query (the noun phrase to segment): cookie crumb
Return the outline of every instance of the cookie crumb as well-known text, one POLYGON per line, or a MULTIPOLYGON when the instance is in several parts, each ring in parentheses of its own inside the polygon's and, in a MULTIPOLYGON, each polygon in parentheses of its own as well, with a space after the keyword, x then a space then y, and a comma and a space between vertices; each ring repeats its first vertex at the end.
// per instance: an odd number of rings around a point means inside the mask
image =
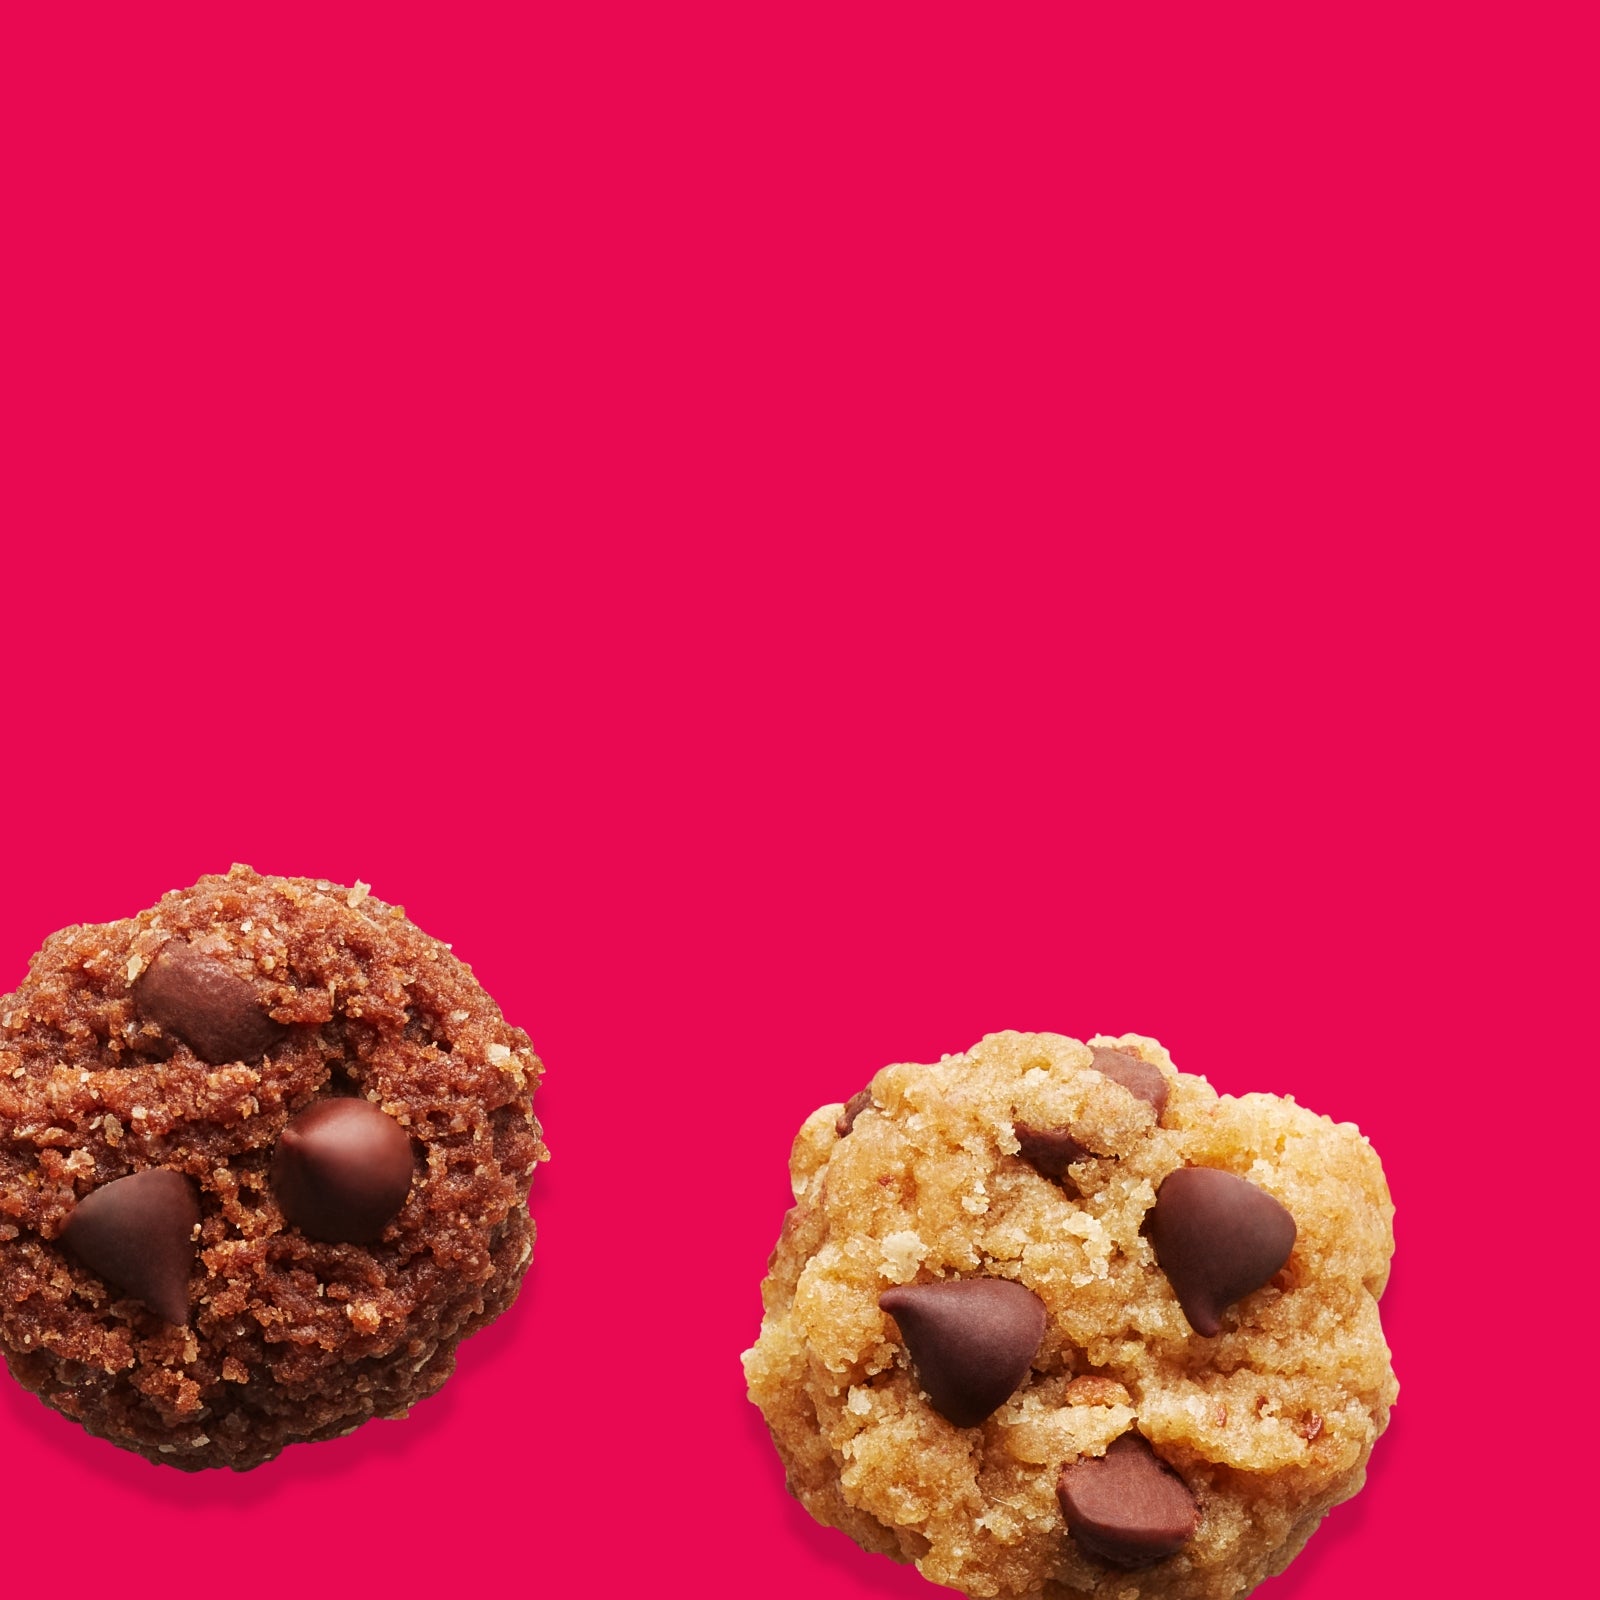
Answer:
POLYGON ((1066 1387, 1063 1398, 1067 1405, 1113 1406, 1126 1406, 1132 1403, 1124 1384, 1100 1375, 1085 1374, 1074 1378, 1066 1387))
POLYGON ((902 1230, 890 1234, 882 1240, 883 1259, 878 1268, 879 1274, 898 1284, 908 1283, 916 1276, 919 1266, 929 1252, 929 1247, 914 1231, 902 1230))

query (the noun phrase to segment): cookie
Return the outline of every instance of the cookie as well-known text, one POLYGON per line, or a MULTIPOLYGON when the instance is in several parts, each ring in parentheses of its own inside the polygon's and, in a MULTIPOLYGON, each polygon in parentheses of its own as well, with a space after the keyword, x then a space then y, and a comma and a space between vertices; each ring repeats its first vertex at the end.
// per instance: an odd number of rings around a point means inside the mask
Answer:
POLYGON ((0 1351, 17 1380, 56 1410, 113 1443, 173 1467, 252 1469, 293 1443, 345 1435, 375 1417, 401 1417, 450 1377, 459 1343, 512 1304, 532 1254, 529 1178, 546 1154, 530 1103, 541 1069, 524 1032, 510 1026, 461 961, 360 885, 264 876, 238 865, 123 922, 67 928, 47 939, 20 988, 0 1001, 0 1351))
POLYGON ((769 1265, 760 1338, 743 1356, 750 1396, 764 1413, 793 1492, 816 1519, 969 1595, 1214 1600, 1243 1595, 1294 1558, 1329 1507, 1357 1492, 1397 1391, 1377 1311, 1393 1248, 1391 1204, 1378 1157, 1358 1131, 1266 1093, 1220 1098, 1202 1078, 1177 1072, 1155 1040, 1002 1033, 932 1065, 890 1065, 847 1104, 822 1107, 799 1129, 790 1160, 795 1201, 769 1265))

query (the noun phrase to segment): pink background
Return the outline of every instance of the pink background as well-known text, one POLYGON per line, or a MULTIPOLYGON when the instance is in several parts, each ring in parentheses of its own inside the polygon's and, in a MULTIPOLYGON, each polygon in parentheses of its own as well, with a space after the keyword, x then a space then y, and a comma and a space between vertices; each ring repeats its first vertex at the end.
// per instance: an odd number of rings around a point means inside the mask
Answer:
POLYGON ((1527 1591, 1587 1569, 1571 1529, 1588 1448, 1562 1409, 1572 1301, 1539 1281, 1566 1261, 1577 1206, 1568 1131, 1585 1117, 1593 898, 1592 606, 1574 544, 1593 529, 1593 199, 1586 41, 1555 8, 1393 8, 1062 23, 1055 8, 629 9, 455 14, 307 10, 8 8, 0 37, 5 296, 1 990, 54 926, 121 916, 227 863, 368 882, 461 952, 547 1059, 538 1247, 525 1296, 412 1420, 288 1455, 251 1476, 182 1477, 109 1449, 0 1383, 0 1479, 10 1580, 55 1581, 78 1551, 126 1597, 292 1584, 304 1596, 399 1592, 912 1597, 935 1590, 808 1521, 793 1503, 740 1378, 796 1125, 890 1060, 927 1059, 1000 1027, 1150 1032, 1222 1090, 1278 1089, 1369 1132, 1389 1167, 1401 1250, 1386 1310, 1403 1396, 1363 1496, 1336 1512, 1271 1600, 1527 1591))

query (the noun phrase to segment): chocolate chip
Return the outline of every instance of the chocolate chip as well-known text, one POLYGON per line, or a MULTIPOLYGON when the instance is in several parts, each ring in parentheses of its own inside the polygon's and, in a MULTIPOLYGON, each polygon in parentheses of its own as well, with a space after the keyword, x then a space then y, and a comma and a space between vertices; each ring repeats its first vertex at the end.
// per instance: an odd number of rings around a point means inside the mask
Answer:
POLYGON ((1043 1338, 1047 1316, 1043 1302, 1024 1286, 1006 1279, 982 1278, 893 1288, 879 1295, 879 1308, 895 1318, 922 1387, 936 1411, 958 1427, 976 1426, 996 1409, 1021 1385, 1043 1338))
POLYGON ((1024 1124, 1015 1124, 1014 1131, 1019 1144, 1021 1157, 1047 1178, 1070 1184, 1066 1169, 1073 1163, 1095 1154, 1072 1137, 1065 1128, 1037 1128, 1024 1124))
POLYGON ((1094 1069, 1153 1106, 1158 1122, 1167 1104, 1170 1085, 1158 1068, 1132 1055, 1102 1047, 1091 1047, 1094 1069))
POLYGON ((1062 1466, 1057 1494, 1072 1538, 1087 1552, 1112 1565, 1125 1568, 1145 1566, 1175 1553, 1193 1534, 1198 1522, 1198 1506, 1186 1483, 1155 1452, 1142 1436, 1130 1431, 1113 1440, 1102 1457, 1084 1457, 1062 1466))
POLYGON ((151 1169, 109 1182, 82 1198, 70 1214, 59 1238, 62 1245, 79 1263, 168 1322, 182 1325, 188 1318, 188 1284, 195 1256, 194 1230, 201 1217, 196 1194, 190 1179, 174 1171, 151 1169))
POLYGON ((1190 1166, 1173 1172, 1163 1182, 1145 1226, 1158 1261, 1194 1330, 1207 1338, 1219 1332, 1221 1314, 1245 1296, 1267 1284, 1288 1259, 1297 1235, 1293 1217, 1279 1201, 1248 1181, 1216 1169, 1190 1166))
MULTIPOLYGON (((1043 1175, 1075 1193, 1076 1189, 1066 1170, 1072 1163, 1099 1154, 1075 1139, 1066 1127, 1041 1128, 1018 1123, 1014 1130, 1019 1143, 1021 1157, 1043 1175)), ((1094 1069, 1154 1107, 1158 1120, 1167 1102, 1169 1087, 1166 1079, 1159 1069, 1131 1055, 1101 1047, 1091 1047, 1094 1069)))
POLYGON ((287 1219, 310 1236, 327 1242, 374 1243, 405 1203, 414 1173, 410 1139, 398 1122, 362 1098, 330 1098, 316 1102, 294 1117, 279 1136, 271 1168, 272 1189, 287 1219))
POLYGON ((836 1121, 836 1135, 842 1139, 850 1132, 857 1117, 872 1105, 870 1089, 863 1089, 850 1097, 844 1106, 841 1115, 836 1121))
POLYGON ((258 1060, 286 1031, 265 1014, 252 987, 213 957, 206 956, 178 937, 163 946, 135 987, 135 1001, 140 1015, 183 1040, 197 1056, 212 1065, 258 1060))

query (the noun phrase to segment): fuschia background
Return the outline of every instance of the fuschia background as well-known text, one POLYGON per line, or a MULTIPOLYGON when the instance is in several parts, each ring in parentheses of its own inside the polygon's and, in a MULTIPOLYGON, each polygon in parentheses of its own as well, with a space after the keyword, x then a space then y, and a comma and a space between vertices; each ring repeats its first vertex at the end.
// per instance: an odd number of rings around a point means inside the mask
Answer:
POLYGON ((1593 1249, 1570 1296, 1540 1282, 1576 1235, 1576 1170, 1562 1141, 1591 1114, 1593 593, 1578 541, 1595 535, 1593 56, 1576 7, 1156 8, 866 6, 6 7, 0 38, 4 271, 0 990, 56 925, 117 917, 228 863, 370 883, 459 950, 547 1059, 538 1248, 524 1298, 411 1420, 289 1455, 250 1476, 181 1477, 95 1442, 0 1382, 1 1590, 110 1579, 121 1597, 230 1592, 914 1597, 934 1590, 802 1515, 741 1387, 795 1127, 888 1061, 935 1057, 1001 1027, 1150 1032, 1222 1090, 1277 1089, 1370 1133, 1392 1177, 1400 1255, 1385 1308, 1403 1395, 1363 1496, 1335 1513, 1271 1599, 1532 1593, 1579 1571, 1588 1445, 1564 1398, 1593 1249))

